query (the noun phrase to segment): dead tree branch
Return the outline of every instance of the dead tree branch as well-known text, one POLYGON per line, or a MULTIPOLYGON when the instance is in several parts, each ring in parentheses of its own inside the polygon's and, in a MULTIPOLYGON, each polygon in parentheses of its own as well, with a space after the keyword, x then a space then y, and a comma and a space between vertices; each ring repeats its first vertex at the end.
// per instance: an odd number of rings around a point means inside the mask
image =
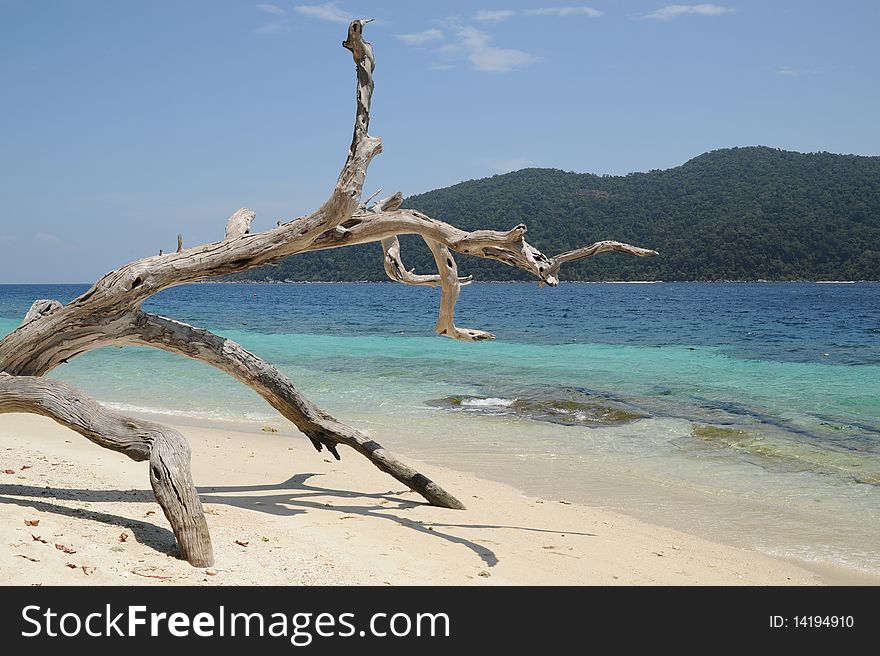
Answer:
POLYGON ((370 206, 360 200, 368 165, 382 149, 380 138, 368 134, 375 62, 372 46, 362 38, 366 19, 351 22, 343 46, 352 53, 356 69, 357 87, 354 131, 345 162, 327 201, 312 213, 261 232, 250 232, 256 213, 243 207, 227 219, 223 240, 185 249, 180 235, 176 252, 147 257, 115 269, 98 280, 87 292, 65 305, 53 300, 36 300, 19 327, 0 341, 0 412, 28 412, 47 416, 107 448, 117 450, 136 460, 150 460, 150 482, 172 526, 184 558, 196 566, 207 566, 213 559, 205 518, 191 478, 189 446, 176 430, 113 413, 69 385, 42 377, 59 365, 93 349, 113 345, 141 345, 155 347, 213 365, 256 391, 310 439, 319 451, 325 447, 338 459, 338 445, 349 446, 436 506, 464 508, 456 498, 385 450, 381 445, 333 417, 303 397, 290 380, 270 364, 231 341, 198 328, 141 311, 142 304, 162 289, 268 265, 291 255, 370 242, 382 243, 385 271, 392 280, 405 284, 442 287, 437 333, 467 342, 494 338, 490 332, 456 327, 453 312, 462 288, 471 278, 459 276, 453 253, 492 259, 523 269, 550 286, 556 286, 561 264, 613 250, 641 257, 657 253, 614 241, 604 241, 549 258, 525 241, 526 227, 519 224, 507 232, 490 230, 464 231, 412 209, 400 209, 403 197, 399 192, 370 206), (433 253, 438 273, 421 275, 406 269, 401 259, 398 235, 420 235, 433 253))

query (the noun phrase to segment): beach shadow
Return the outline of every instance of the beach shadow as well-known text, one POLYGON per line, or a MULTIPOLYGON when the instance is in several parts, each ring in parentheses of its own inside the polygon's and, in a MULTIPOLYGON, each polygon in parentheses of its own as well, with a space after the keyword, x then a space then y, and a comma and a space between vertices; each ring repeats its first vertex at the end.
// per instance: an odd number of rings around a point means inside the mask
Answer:
MULTIPOLYGON (((306 485, 308 479, 319 474, 299 474, 280 484, 217 487, 205 486, 198 489, 202 503, 221 504, 283 516, 291 516, 306 513, 310 509, 376 517, 394 522, 411 529, 467 547, 479 556, 491 568, 499 560, 491 550, 472 541, 429 529, 417 521, 401 518, 383 511, 391 509, 405 510, 429 504, 400 499, 392 493, 364 493, 306 485), (375 505, 330 505, 323 501, 310 501, 309 497, 317 496, 356 499, 376 499, 375 505), (253 497, 247 493, 279 491, 277 495, 253 497), (395 505, 389 509, 380 505, 383 500, 395 505), (221 496, 215 493, 239 493, 239 496, 221 496)), ((62 501, 101 502, 138 502, 155 503, 155 496, 151 490, 93 490, 69 488, 50 488, 13 484, 0 486, 0 502, 65 516, 95 521, 131 530, 139 542, 162 553, 177 555, 178 550, 173 533, 169 530, 149 523, 112 514, 54 504, 33 497, 48 497, 62 501)))
MULTIPOLYGON (((97 522, 129 530, 139 543, 164 554, 178 555, 178 549, 174 535, 170 530, 144 521, 118 515, 81 508, 72 508, 32 497, 49 497, 59 500, 75 500, 89 502, 156 502, 151 491, 136 490, 120 491, 103 491, 68 489, 49 489, 41 487, 14 484, 12 485, 0 485, 0 504, 14 505, 54 514, 97 522)), ((34 532, 40 533, 35 527, 34 532)))
MULTIPOLYGON (((306 511, 290 507, 285 501, 306 499, 310 497, 324 496, 353 499, 373 499, 393 503, 400 509, 408 509, 429 505, 425 502, 401 499, 398 495, 403 492, 370 493, 353 491, 335 488, 325 488, 307 484, 308 479, 324 474, 312 473, 304 473, 295 475, 282 483, 272 484, 260 484, 237 486, 200 486, 196 488, 204 502, 221 503, 278 515, 290 515, 299 514, 306 511), (249 495, 212 497, 211 494, 270 492, 283 490, 296 492, 295 496, 287 494, 254 497, 249 495)), ((309 507, 334 509, 340 506, 330 506, 326 503, 304 504, 309 507)))
POLYGON ((443 527, 469 529, 509 529, 530 532, 544 533, 548 534, 565 536, 566 535, 572 535, 586 537, 596 537, 597 534, 585 532, 566 530, 544 529, 528 527, 494 524, 446 524, 432 523, 431 526, 436 527, 443 527))
POLYGON ((307 512, 301 508, 336 512, 345 515, 359 515, 387 520, 429 536, 466 547, 479 556, 488 567, 493 567, 500 561, 491 549, 470 540, 439 531, 420 522, 389 513, 390 510, 405 510, 430 504, 401 499, 392 492, 384 493, 366 493, 320 487, 306 483, 310 478, 324 474, 302 473, 294 476, 283 483, 240 486, 204 486, 198 489, 204 503, 225 504, 277 515, 289 515, 307 512), (331 505, 323 501, 315 501, 313 497, 327 497, 375 500, 372 505, 331 505), (248 495, 257 492, 273 492, 280 492, 273 495, 262 495, 257 499, 248 495), (224 496, 227 494, 238 494, 244 496, 224 496))
POLYGON ((388 511, 409 509, 430 504, 402 499, 395 493, 366 493, 320 487, 311 483, 309 479, 323 474, 303 473, 277 484, 234 486, 204 486, 198 489, 203 501, 215 504, 225 504, 277 515, 288 515, 306 512, 302 508, 379 518, 392 522, 431 537, 464 546, 479 556, 487 566, 494 567, 499 561, 497 555, 488 547, 468 539, 438 530, 438 528, 452 528, 509 529, 563 535, 595 536, 595 534, 572 531, 560 531, 528 527, 486 524, 424 523, 396 515, 388 511), (315 497, 327 497, 376 500, 372 505, 329 505, 315 497), (263 494, 256 498, 250 495, 256 492, 262 493, 273 492, 278 494, 263 494))
MULTIPOLYGON (((489 567, 497 566, 499 559, 491 549, 477 542, 437 529, 448 528, 494 530, 505 529, 563 535, 595 536, 591 533, 494 524, 424 523, 397 515, 394 511, 406 511, 429 503, 399 498, 402 492, 370 493, 322 487, 313 484, 310 479, 323 474, 301 473, 281 483, 233 486, 202 486, 197 489, 204 504, 221 504, 281 516, 294 516, 313 510, 376 518, 391 522, 430 537, 465 547, 474 553, 489 567), (362 503, 336 503, 337 499, 358 500, 362 503)), ((131 502, 156 503, 152 490, 94 490, 63 488, 48 488, 14 484, 0 486, 0 503, 13 504, 46 512, 95 521, 132 530, 138 542, 163 553, 177 553, 176 541, 170 530, 143 521, 87 509, 67 507, 32 497, 49 497, 60 501, 101 502, 131 502)))

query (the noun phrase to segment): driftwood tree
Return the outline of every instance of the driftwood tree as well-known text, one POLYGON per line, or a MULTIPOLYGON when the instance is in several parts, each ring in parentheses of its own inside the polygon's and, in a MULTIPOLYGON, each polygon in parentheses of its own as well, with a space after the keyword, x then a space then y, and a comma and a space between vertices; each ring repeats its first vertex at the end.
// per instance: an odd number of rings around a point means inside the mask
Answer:
POLYGON ((453 312, 462 286, 470 280, 459 276, 452 252, 497 260, 533 274, 541 284, 556 285, 561 264, 611 250, 644 257, 656 252, 613 241, 603 241, 549 258, 525 241, 526 227, 520 224, 506 232, 483 230, 467 232, 413 210, 400 208, 403 196, 399 193, 370 205, 360 202, 367 166, 381 150, 380 138, 368 134, 374 65, 373 47, 361 36, 366 19, 351 22, 343 46, 353 54, 357 75, 357 104, 353 139, 344 165, 329 199, 318 210, 263 232, 250 233, 254 212, 241 208, 228 219, 223 240, 186 249, 179 238, 177 251, 135 261, 106 274, 82 295, 65 305, 55 300, 35 300, 20 326, 0 342, 0 413, 18 412, 43 414, 103 447, 120 452, 137 461, 149 460, 149 476, 155 495, 174 531, 182 557, 196 567, 210 566, 214 559, 206 520, 191 476, 189 444, 177 430, 107 410, 78 389, 43 375, 81 354, 98 347, 128 345, 150 346, 210 363, 256 391, 309 438, 319 452, 325 447, 339 460, 338 445, 350 447, 434 505, 460 510, 462 502, 358 431, 341 422, 303 397, 290 380, 270 364, 233 342, 201 329, 142 311, 141 304, 163 289, 266 265, 295 254, 371 242, 382 242, 385 269, 390 279, 405 284, 441 287, 440 309, 435 331, 441 335, 468 342, 494 338, 490 332, 456 326, 453 312), (402 233, 422 236, 433 254, 439 273, 421 276, 403 266, 398 238, 402 233))

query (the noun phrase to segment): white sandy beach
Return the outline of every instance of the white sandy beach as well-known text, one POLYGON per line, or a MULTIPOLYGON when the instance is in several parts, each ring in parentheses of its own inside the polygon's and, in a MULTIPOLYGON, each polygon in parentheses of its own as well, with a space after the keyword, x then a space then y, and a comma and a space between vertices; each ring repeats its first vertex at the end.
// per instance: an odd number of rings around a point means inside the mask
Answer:
POLYGON ((5 584, 34 585, 99 584, 122 585, 364 584, 373 585, 541 585, 807 585, 855 581, 807 570, 797 564, 713 542, 600 509, 553 499, 528 498, 512 487, 432 465, 414 463, 469 505, 465 512, 430 507, 355 453, 343 449, 341 463, 315 451, 307 440, 257 432, 180 427, 192 443, 194 479, 202 494, 213 540, 217 566, 197 570, 174 556, 174 538, 149 486, 146 465, 93 445, 82 437, 41 417, 12 414, 0 417, 0 580, 5 584))

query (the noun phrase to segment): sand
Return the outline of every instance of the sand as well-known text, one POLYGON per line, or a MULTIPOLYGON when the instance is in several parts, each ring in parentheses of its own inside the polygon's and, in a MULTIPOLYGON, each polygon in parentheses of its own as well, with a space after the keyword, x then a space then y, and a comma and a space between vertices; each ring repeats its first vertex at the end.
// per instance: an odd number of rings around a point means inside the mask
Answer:
POLYGON ((507 485, 431 465, 409 461, 467 503, 465 512, 433 508, 353 452, 343 450, 341 463, 315 451, 306 439, 237 429, 180 427, 192 444, 194 478, 205 504, 217 565, 197 570, 175 556, 174 538, 150 490, 146 463, 135 463, 41 417, 13 414, 0 416, 0 583, 24 585, 106 584, 111 585, 511 585, 812 585, 838 581, 793 563, 636 520, 620 514, 556 499, 534 499, 507 485))

